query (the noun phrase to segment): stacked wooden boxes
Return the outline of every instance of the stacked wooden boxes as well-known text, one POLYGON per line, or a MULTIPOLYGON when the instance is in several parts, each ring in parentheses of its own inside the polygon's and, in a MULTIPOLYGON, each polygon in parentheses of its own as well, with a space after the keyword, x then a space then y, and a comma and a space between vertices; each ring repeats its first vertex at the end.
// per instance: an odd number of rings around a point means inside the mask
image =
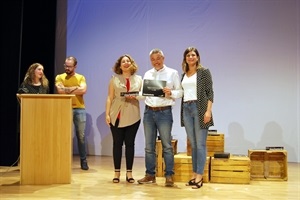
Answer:
POLYGON ((250 181, 250 160, 248 156, 239 156, 231 155, 229 159, 223 158, 217 158, 211 157, 210 179, 211 184, 212 183, 229 183, 244 184, 248 184, 250 181))
MULTIPOLYGON (((207 138, 207 143, 206 141, 207 149, 207 156, 214 156, 214 153, 219 152, 224 152, 224 134, 222 133, 217 133, 209 132, 207 138)), ((191 146, 189 141, 187 138, 187 155, 191 156, 191 146)))
POLYGON ((285 150, 248 150, 248 155, 250 159, 251 162, 250 167, 250 172, 251 180, 282 180, 286 181, 288 179, 287 166, 287 151, 285 150))
MULTIPOLYGON (((173 177, 175 182, 188 182, 192 176, 193 175, 192 164, 192 157, 187 155, 186 153, 179 153, 174 156, 174 177, 173 177)), ((207 157, 206 162, 205 168, 204 169, 203 182, 209 182, 209 171, 210 157, 207 157)))
MULTIPOLYGON (((214 156, 214 153, 219 152, 224 152, 224 134, 213 131, 209 131, 208 134, 206 143, 207 147, 207 158, 205 167, 204 171, 203 180, 205 182, 209 182, 210 180, 210 173, 211 157, 214 156)), ((174 158, 175 166, 175 174, 174 179, 177 181, 182 181, 186 182, 189 177, 191 177, 192 173, 192 169, 191 146, 189 141, 187 138, 187 151, 186 155, 179 155, 174 158)))
MULTIPOLYGON (((164 176, 165 164, 164 165, 163 150, 161 140, 157 140, 156 143, 156 174, 157 177, 162 177, 164 176)), ((177 153, 177 144, 178 140, 173 139, 172 142, 173 152, 175 156, 177 153)))

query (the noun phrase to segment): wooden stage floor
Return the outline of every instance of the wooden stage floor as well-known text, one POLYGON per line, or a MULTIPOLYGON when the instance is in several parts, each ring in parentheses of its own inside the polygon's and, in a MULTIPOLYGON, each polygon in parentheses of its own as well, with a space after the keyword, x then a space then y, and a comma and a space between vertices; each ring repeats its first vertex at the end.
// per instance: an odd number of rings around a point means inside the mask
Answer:
MULTIPOLYGON (((90 169, 86 171, 81 170, 79 164, 79 157, 73 156, 72 179, 71 184, 39 185, 20 185, 20 171, 18 166, 12 167, 0 167, 0 200, 9 199, 14 200, 18 199, 23 200, 40 200, 44 199, 53 200, 73 200, 82 199, 86 200, 103 199, 138 199, 153 200, 157 199, 184 200, 194 199, 217 200, 263 200, 267 199, 270 200, 292 200, 300 199, 300 163, 288 163, 288 181, 250 181, 250 184, 227 184, 205 183, 201 189, 193 189, 182 182, 176 182, 173 188, 163 186, 165 179, 162 177, 157 177, 157 184, 141 185, 136 182, 132 184, 126 182, 125 177, 125 163, 123 158, 120 183, 112 183, 112 179, 114 174, 113 168, 112 157, 96 156, 89 156, 88 159, 90 169)), ((133 174, 135 180, 142 178, 145 170, 144 163, 144 158, 139 157, 135 159, 133 174)))

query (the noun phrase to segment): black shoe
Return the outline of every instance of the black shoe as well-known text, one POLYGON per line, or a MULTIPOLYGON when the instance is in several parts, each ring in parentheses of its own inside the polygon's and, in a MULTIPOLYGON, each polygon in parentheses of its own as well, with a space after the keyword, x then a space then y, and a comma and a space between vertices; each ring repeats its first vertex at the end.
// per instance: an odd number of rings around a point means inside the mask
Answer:
POLYGON ((126 177, 126 181, 129 183, 134 183, 135 181, 135 179, 131 177, 129 178, 127 174, 128 173, 132 173, 132 170, 127 170, 126 177))
POLYGON ((190 186, 195 185, 195 178, 194 178, 190 180, 189 181, 186 185, 186 186, 190 186))
POLYGON ((126 177, 126 181, 129 183, 134 183, 135 181, 135 179, 126 177))
POLYGON ((89 168, 88 164, 86 159, 82 160, 81 161, 81 169, 84 170, 88 170, 89 168))
POLYGON ((120 178, 120 170, 115 170, 115 176, 112 181, 114 182, 112 183, 119 183, 120 181, 119 176, 120 178))
POLYGON ((120 181, 120 179, 118 178, 113 178, 113 183, 119 183, 120 181))
POLYGON ((203 185, 203 177, 199 182, 195 182, 194 187, 193 185, 192 189, 198 189, 202 187, 203 185))

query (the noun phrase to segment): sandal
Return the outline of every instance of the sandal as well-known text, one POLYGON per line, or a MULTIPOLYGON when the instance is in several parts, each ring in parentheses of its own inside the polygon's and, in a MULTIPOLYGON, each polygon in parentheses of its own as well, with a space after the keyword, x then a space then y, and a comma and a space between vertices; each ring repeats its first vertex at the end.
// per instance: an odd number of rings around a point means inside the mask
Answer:
POLYGON ((190 180, 189 181, 186 185, 186 186, 190 186, 195 185, 195 178, 194 178, 190 180))
POLYGON ((203 185, 203 177, 199 182, 195 183, 193 187, 191 188, 194 189, 198 189, 202 187, 203 185))
POLYGON ((134 183, 135 181, 135 179, 126 177, 126 181, 129 183, 134 183))
POLYGON ((119 183, 120 181, 120 179, 118 178, 113 178, 113 183, 119 183))
POLYGON ((119 177, 112 178, 114 179, 112 180, 114 184, 115 183, 119 183, 120 182, 120 178, 119 180, 120 174, 120 170, 115 170, 115 177, 117 172, 118 173, 119 173, 119 177))
POLYGON ((127 170, 126 177, 126 181, 129 183, 134 183, 135 181, 135 179, 131 177, 132 178, 128 178, 127 174, 128 172, 132 172, 132 170, 127 170))

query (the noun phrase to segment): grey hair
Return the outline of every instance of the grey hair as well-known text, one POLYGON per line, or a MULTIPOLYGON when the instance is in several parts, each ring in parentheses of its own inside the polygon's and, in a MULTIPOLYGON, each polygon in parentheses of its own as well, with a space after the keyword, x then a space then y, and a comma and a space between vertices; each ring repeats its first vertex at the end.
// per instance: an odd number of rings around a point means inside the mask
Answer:
POLYGON ((154 54, 158 54, 157 53, 164 57, 163 51, 157 48, 153 49, 152 49, 149 54, 150 56, 154 54))

